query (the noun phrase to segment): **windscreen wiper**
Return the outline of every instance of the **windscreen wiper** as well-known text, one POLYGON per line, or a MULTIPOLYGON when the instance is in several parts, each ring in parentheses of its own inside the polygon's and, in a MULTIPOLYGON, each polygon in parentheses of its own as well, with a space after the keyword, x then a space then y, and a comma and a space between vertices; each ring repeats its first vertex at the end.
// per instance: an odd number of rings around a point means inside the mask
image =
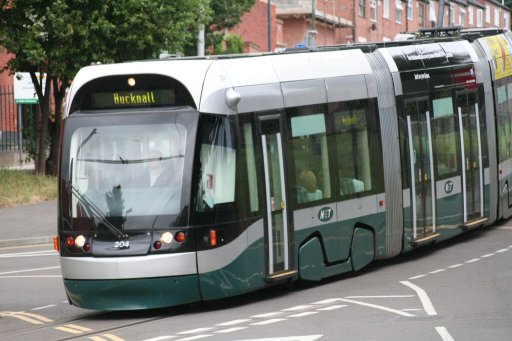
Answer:
POLYGON ((110 222, 108 220, 101 210, 88 198, 74 187, 75 186, 71 185, 72 192, 82 204, 84 204, 90 218, 90 214, 96 218, 100 220, 100 221, 109 231, 120 239, 127 239, 128 235, 124 233, 116 227, 110 222))

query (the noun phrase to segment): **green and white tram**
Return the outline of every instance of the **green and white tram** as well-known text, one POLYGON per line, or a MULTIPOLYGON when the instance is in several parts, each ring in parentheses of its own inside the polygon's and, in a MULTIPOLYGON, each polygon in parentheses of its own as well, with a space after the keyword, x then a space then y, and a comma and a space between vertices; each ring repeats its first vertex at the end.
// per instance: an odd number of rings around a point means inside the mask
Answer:
POLYGON ((234 296, 279 283, 300 279, 317 281, 330 276, 361 269, 374 260, 388 258, 426 244, 440 241, 512 215, 512 111, 508 107, 512 101, 512 35, 508 32, 483 33, 478 36, 424 39, 399 43, 324 48, 320 50, 221 58, 160 60, 85 67, 76 75, 68 96, 63 126, 60 164, 58 238, 63 279, 70 303, 79 307, 103 310, 122 310, 164 307, 234 296))

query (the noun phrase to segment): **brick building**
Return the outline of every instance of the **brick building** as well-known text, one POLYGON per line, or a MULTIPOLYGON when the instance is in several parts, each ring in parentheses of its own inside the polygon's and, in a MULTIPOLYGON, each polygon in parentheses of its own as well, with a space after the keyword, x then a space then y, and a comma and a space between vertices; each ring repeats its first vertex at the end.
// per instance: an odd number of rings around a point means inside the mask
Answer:
MULTIPOLYGON (((314 28, 316 44, 320 46, 354 42, 391 41, 399 32, 413 32, 421 28, 434 27, 437 22, 439 1, 418 0, 271 0, 272 16, 272 47, 292 47, 298 44, 309 44, 308 35, 313 29, 312 19, 313 15, 312 7, 314 2, 316 8, 314 12, 315 22, 314 28)), ((511 9, 504 5, 503 1, 489 0, 444 0, 443 26, 461 26, 471 28, 487 27, 510 28, 511 9)), ((241 35, 247 46, 246 52, 258 52, 268 51, 267 30, 268 16, 267 12, 268 0, 258 0, 252 10, 243 16, 241 24, 231 32, 241 35)))

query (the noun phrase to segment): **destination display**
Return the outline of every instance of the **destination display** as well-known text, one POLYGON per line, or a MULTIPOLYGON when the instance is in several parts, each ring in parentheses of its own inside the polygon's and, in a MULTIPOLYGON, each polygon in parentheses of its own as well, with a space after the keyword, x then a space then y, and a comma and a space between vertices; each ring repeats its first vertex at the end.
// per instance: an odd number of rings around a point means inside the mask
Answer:
POLYGON ((91 93, 90 109, 118 108, 127 107, 139 107, 162 106, 170 106, 175 104, 175 94, 173 89, 158 89, 154 90, 133 90, 121 91, 103 92, 91 93))

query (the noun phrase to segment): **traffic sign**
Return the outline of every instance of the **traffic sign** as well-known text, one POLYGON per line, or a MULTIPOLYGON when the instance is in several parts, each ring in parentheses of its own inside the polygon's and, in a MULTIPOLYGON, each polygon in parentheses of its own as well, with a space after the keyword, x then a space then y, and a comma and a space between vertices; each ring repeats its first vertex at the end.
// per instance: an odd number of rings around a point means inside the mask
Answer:
MULTIPOLYGON (((36 104, 39 102, 35 88, 30 76, 29 72, 16 72, 14 79, 14 99, 17 104, 36 104)), ((44 75, 42 80, 43 90, 44 94, 44 86, 46 78, 46 75, 44 75)), ((40 78, 39 77, 40 73, 36 73, 36 77, 40 78)))

